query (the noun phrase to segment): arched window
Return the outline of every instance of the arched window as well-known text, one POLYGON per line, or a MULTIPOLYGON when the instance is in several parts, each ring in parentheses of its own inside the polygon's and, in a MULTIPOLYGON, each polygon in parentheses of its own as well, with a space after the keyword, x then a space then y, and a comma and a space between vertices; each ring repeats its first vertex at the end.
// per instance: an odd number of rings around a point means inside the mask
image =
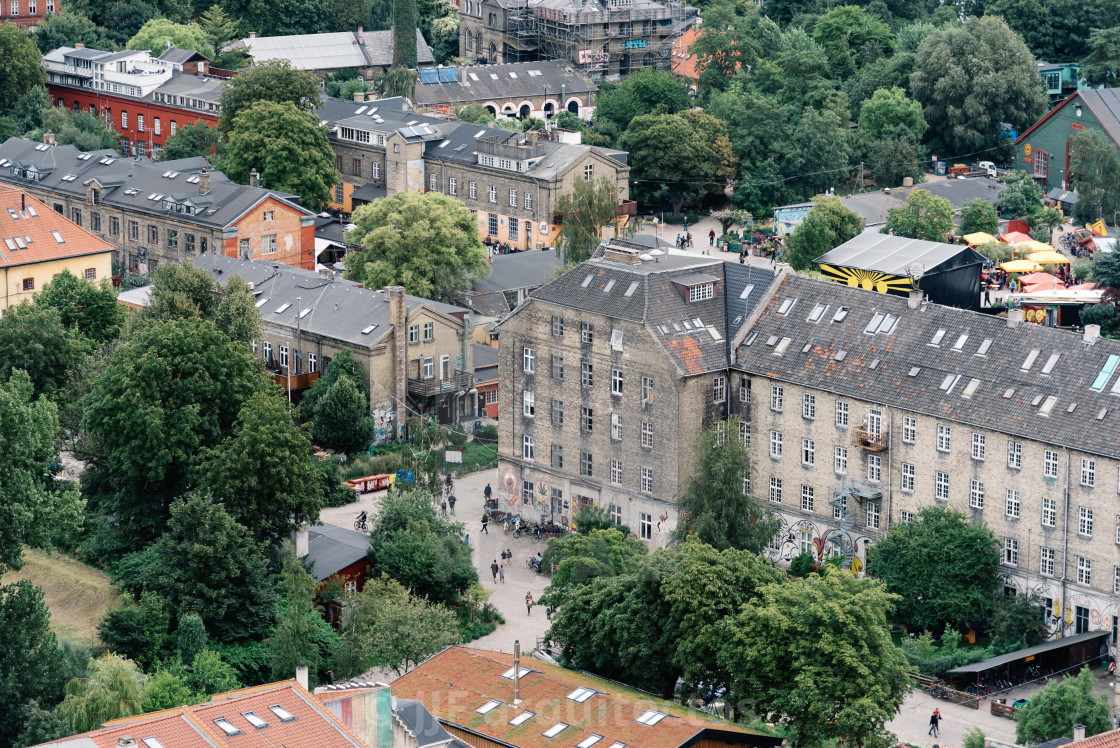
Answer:
POLYGON ((476 42, 475 49, 481 54, 483 50, 483 46, 482 35, 481 31, 478 31, 476 35, 476 42))
POLYGON ((579 114, 579 109, 580 105, 578 100, 574 99, 569 101, 566 108, 570 112, 574 114, 579 114))
POLYGON ((492 42, 489 46, 489 53, 488 58, 491 63, 497 63, 497 49, 496 44, 492 42))
POLYGON ((528 104, 524 104, 520 107, 518 115, 519 119, 523 120, 530 117, 532 112, 532 107, 528 104))
POLYGON ((1037 178, 1046 179, 1048 174, 1048 153, 1042 150, 1035 150, 1033 156, 1033 175, 1037 178))

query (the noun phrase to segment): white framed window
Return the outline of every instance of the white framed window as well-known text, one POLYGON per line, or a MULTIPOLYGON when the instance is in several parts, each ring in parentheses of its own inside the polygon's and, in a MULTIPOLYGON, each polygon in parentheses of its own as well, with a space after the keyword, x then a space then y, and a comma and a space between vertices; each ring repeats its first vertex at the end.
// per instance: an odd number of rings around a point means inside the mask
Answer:
POLYGON ((1019 544, 1017 539, 1008 537, 1004 539, 1003 564, 1011 566, 1018 566, 1018 548, 1019 544))
POLYGON ((612 369, 611 378, 611 391, 612 395, 623 395, 623 374, 622 370, 616 369, 612 369))
POLYGON ((912 464, 902 463, 900 471, 900 489, 905 492, 913 492, 915 480, 915 466, 912 464))
POLYGON ((985 460, 986 452, 986 436, 978 433, 972 433, 972 459, 980 461, 985 460))
POLYGON ((689 301, 694 302, 702 300, 710 299, 714 297, 714 283, 705 283, 689 287, 689 301))
POLYGON ((1021 469, 1022 461, 1022 443, 1009 441, 1008 446, 1007 466, 1011 469, 1021 469))
POLYGON ((532 193, 528 192, 524 192, 524 206, 525 210, 531 213, 533 209, 532 193))
POLYGON ((477 183, 474 181, 468 181, 468 195, 469 199, 477 199, 477 183))
POLYGON ((609 513, 611 522, 617 525, 622 523, 622 511, 621 506, 613 504, 610 506, 609 513))
POLYGON ((913 512, 902 510, 900 513, 900 518, 902 522, 913 522, 917 516, 913 512))
POLYGON ((1092 537, 1093 533, 1093 511, 1090 507, 1079 507, 1078 528, 1078 534, 1085 537, 1092 537))
POLYGON ((910 444, 914 444, 916 440, 916 418, 912 417, 903 417, 903 425, 902 442, 910 444))
POLYGON ((411 344, 419 344, 419 325, 410 325, 408 329, 408 342, 411 344))
POLYGON ((802 417, 808 419, 815 419, 816 409, 816 398, 814 394, 805 393, 803 396, 803 408, 802 417))
POLYGON ((564 369, 563 358, 557 355, 551 355, 551 372, 552 378, 559 380, 563 380, 564 369))
POLYGON ((611 436, 612 440, 619 441, 623 440, 622 419, 622 415, 615 413, 611 413, 611 436))
POLYGON ((641 467, 641 479, 640 488, 643 493, 653 493, 653 469, 650 467, 641 467))
POLYGON ((653 523, 652 522, 652 515, 647 513, 639 513, 639 537, 643 540, 651 540, 652 536, 653 523))
POLYGON ((622 485, 622 464, 621 460, 615 459, 611 459, 610 468, 610 479, 612 484, 618 485, 622 485))
POLYGON ((1056 499, 1042 498, 1042 513, 1041 522, 1043 526, 1053 527, 1056 526, 1056 499))
POLYGON ((782 499, 782 479, 774 476, 770 476, 769 495, 769 501, 773 503, 781 503, 782 499))
POLYGON ((1120 593, 1120 566, 1114 566, 1114 576, 1113 593, 1115 594, 1120 593))
POLYGON ((935 497, 938 499, 945 500, 949 500, 949 474, 942 472, 936 472, 935 489, 935 497))
POLYGON ((653 386, 654 381, 652 377, 642 376, 642 393, 641 398, 643 402, 647 402, 651 401, 653 386))
POLYGON ((814 440, 808 439, 802 439, 802 464, 806 466, 811 466, 815 464, 815 444, 814 440))
POLYGON ((726 440, 726 422, 721 420, 715 422, 716 430, 716 435, 715 446, 722 446, 726 440))
POLYGON ((641 427, 641 445, 643 448, 652 449, 654 445, 654 424, 651 422, 642 422, 641 427))
POLYGON ((318 357, 316 353, 308 353, 308 372, 318 372, 318 357))
POLYGON ((868 455, 867 478, 868 482, 877 483, 881 481, 881 472, 882 458, 878 455, 868 455))
POLYGON ((144 132, 144 118, 143 114, 137 114, 137 132, 144 132))
POLYGON ((523 350, 523 370, 528 373, 535 373, 535 349, 526 347, 523 350))
POLYGON ((843 401, 836 401, 835 406, 835 426, 843 428, 847 428, 849 424, 849 407, 847 402, 843 401))
POLYGON ((289 349, 287 345, 280 345, 278 351, 279 365, 283 367, 289 367, 289 349))
POLYGON ((1059 469, 1058 462, 1059 460, 1057 451, 1047 449, 1044 452, 1044 477, 1049 478, 1057 478, 1059 474, 1059 469))
POLYGON ((509 189, 509 207, 517 207, 518 203, 518 190, 514 189, 509 189))
POLYGON ((424 334, 423 341, 434 341, 434 322, 427 322, 423 324, 424 334))
POLYGON ((593 363, 584 359, 581 363, 581 383, 583 387, 589 387, 593 386, 593 363))
POLYGON ((870 501, 867 503, 866 514, 866 527, 874 529, 878 529, 880 525, 880 506, 878 502, 870 501))
POLYGON ((1086 458, 1081 459, 1080 481, 1080 485, 1092 488, 1095 484, 1095 460, 1086 458))
POLYGON ((555 425, 563 426, 563 401, 556 399, 552 399, 551 404, 551 422, 555 425))
POLYGON ((457 195, 457 179, 454 177, 449 177, 448 184, 448 194, 453 196, 457 195))
POLYGON ((585 452, 580 452, 580 475, 589 477, 593 476, 593 457, 591 453, 585 452))
POLYGON ((781 412, 783 408, 784 396, 784 387, 777 385, 772 385, 771 390, 771 398, 770 407, 772 411, 781 412))
POLYGON ((984 486, 982 482, 971 479, 970 486, 970 495, 969 504, 970 508, 979 509, 983 509, 984 503, 984 486))
POLYGON ((749 447, 751 439, 751 423, 744 421, 739 421, 739 434, 741 443, 745 447, 749 447))
POLYGON ((431 173, 429 181, 429 191, 434 192, 438 190, 438 177, 436 173, 431 173))
POLYGON ((528 391, 523 391, 523 415, 527 417, 535 417, 535 393, 528 391))
POLYGON ((770 431, 770 458, 780 459, 782 456, 782 433, 777 431, 770 431))
POLYGON ((1020 495, 1019 491, 1011 489, 1007 489, 1006 493, 1005 514, 1008 518, 1017 519, 1020 517, 1020 495))
POLYGON ((751 392, 750 387, 750 380, 743 376, 741 380, 739 391, 739 402, 748 405, 750 404, 750 396, 751 392))
POLYGON ((937 436, 936 449, 941 452, 950 452, 950 447, 951 427, 940 423, 937 427, 937 436))
POLYGON ((491 184, 488 188, 488 199, 490 203, 497 204, 497 187, 491 184))
POLYGON ((751 496, 751 477, 749 473, 745 473, 743 477, 743 487, 742 489, 745 496, 751 496))
POLYGON ((581 407, 580 411, 581 415, 581 431, 588 433, 593 431, 593 422, 594 418, 593 413, 593 409, 588 407, 581 407))
POLYGON ((584 344, 593 344, 593 325, 584 321, 581 325, 581 342, 584 344))
POLYGON ((535 458, 534 441, 533 436, 525 435, 523 438, 523 458, 531 460, 535 458))
POLYGON ((834 453, 834 472, 839 475, 846 475, 847 473, 848 453, 847 448, 841 447, 836 447, 834 453))
POLYGON ((1091 573, 1092 563, 1090 559, 1083 557, 1078 557, 1077 580, 1079 584, 1087 585, 1091 585, 1091 573))
POLYGON ((726 401, 726 381, 724 377, 720 376, 713 379, 713 403, 722 403, 726 401))
POLYGON ((1054 549, 1043 547, 1040 550, 1040 574, 1047 576, 1054 576, 1055 560, 1056 554, 1054 549))
POLYGON ((562 337, 564 332, 564 321, 562 317, 554 315, 551 318, 551 334, 555 337, 562 337))
POLYGON ((804 511, 813 511, 815 498, 814 493, 814 489, 812 486, 802 485, 801 490, 801 509, 804 511))
POLYGON ((121 130, 128 130, 128 113, 122 110, 121 115, 121 130))

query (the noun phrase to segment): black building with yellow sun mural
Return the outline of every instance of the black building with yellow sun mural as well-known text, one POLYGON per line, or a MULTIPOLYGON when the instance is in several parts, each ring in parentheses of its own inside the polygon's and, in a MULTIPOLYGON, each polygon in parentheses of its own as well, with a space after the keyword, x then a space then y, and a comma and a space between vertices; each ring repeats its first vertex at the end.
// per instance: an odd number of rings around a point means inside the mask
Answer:
POLYGON ((980 309, 981 273, 985 258, 970 247, 919 240, 868 231, 815 259, 824 279, 879 292, 904 296, 917 287, 932 301, 939 304, 975 310, 980 309))

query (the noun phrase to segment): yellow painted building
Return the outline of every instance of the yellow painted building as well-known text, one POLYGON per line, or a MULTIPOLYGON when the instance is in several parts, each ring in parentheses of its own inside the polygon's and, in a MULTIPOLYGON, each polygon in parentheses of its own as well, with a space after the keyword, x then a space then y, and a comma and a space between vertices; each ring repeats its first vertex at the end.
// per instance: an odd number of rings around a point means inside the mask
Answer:
POLYGON ((0 187, 0 268, 3 272, 3 294, 0 298, 0 311, 31 298, 57 275, 67 270, 78 277, 96 281, 111 277, 113 245, 98 238, 22 190, 0 187))

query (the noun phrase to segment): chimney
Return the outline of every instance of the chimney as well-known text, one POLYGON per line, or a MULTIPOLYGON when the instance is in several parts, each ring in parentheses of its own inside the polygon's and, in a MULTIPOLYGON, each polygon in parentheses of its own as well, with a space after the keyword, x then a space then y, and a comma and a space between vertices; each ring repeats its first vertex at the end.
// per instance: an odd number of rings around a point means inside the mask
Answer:
POLYGON ((917 309, 921 304, 923 295, 920 289, 913 289, 909 292, 908 299, 908 307, 911 309, 917 309))
POLYGON ((353 94, 353 102, 361 103, 365 101, 365 92, 359 91, 355 91, 353 94))
POLYGON ((538 146, 539 132, 535 130, 530 130, 526 132, 526 141, 527 145, 532 146, 538 146))
POLYGON ((308 667, 304 665, 300 665, 296 667, 296 672, 295 677, 300 686, 302 686, 305 690, 308 689, 308 667))
POLYGON ((1086 735, 1085 734, 1086 727, 1082 724, 1075 724, 1073 727, 1073 739, 1075 743, 1085 740, 1086 735))
POLYGON ((208 194, 211 188, 211 180, 209 172, 205 168, 200 171, 198 184, 199 194, 208 194))
POLYGON ((1100 336, 1100 326, 1096 324, 1090 324, 1085 326, 1084 331, 1084 342, 1089 343, 1095 342, 1100 336))
POLYGON ((257 32, 253 31, 249 32, 249 38, 254 40, 257 36, 257 32))
POLYGON ((334 280, 334 271, 330 268, 324 266, 319 268, 318 274, 321 279, 328 280, 334 280))
POLYGON ((364 44, 364 39, 363 37, 364 31, 362 26, 359 26, 356 33, 356 36, 358 44, 364 44))
POLYGON ((75 45, 75 49, 78 50, 84 49, 85 47, 84 43, 76 43, 75 45))
POLYGON ((496 124, 494 120, 492 120, 487 123, 487 127, 492 129, 496 127, 496 124))
POLYGON ((137 748, 138 744, 135 738, 131 736, 123 736, 119 737, 116 744, 117 748, 137 748))
POLYGON ((1007 326, 1011 328, 1018 327, 1023 321, 1023 311, 1020 309, 1013 309, 1008 311, 1007 326))
POLYGON ((249 178, 249 182, 250 186, 255 187, 259 187, 259 174, 255 168, 253 168, 250 173, 249 178))
POLYGON ((48 129, 44 134, 42 138, 42 142, 51 145, 56 145, 56 138, 53 132, 48 129))
POLYGON ((519 696, 519 683, 520 661, 520 645, 519 640, 515 640, 514 647, 514 656, 513 679, 514 688, 513 699, 513 704, 517 705, 521 703, 519 696))
POLYGON ((408 415, 404 406, 407 401, 407 361, 408 357, 407 342, 407 307, 404 286, 389 286, 385 290, 389 298, 390 308, 390 320, 393 326, 395 357, 393 365, 393 398, 398 404, 395 414, 396 422, 395 426, 398 437, 403 436, 403 431, 408 415))
POLYGON ((309 549, 308 545, 309 539, 308 524, 305 522, 300 525, 299 529, 292 532, 292 540, 296 557, 301 558, 309 554, 309 549))

